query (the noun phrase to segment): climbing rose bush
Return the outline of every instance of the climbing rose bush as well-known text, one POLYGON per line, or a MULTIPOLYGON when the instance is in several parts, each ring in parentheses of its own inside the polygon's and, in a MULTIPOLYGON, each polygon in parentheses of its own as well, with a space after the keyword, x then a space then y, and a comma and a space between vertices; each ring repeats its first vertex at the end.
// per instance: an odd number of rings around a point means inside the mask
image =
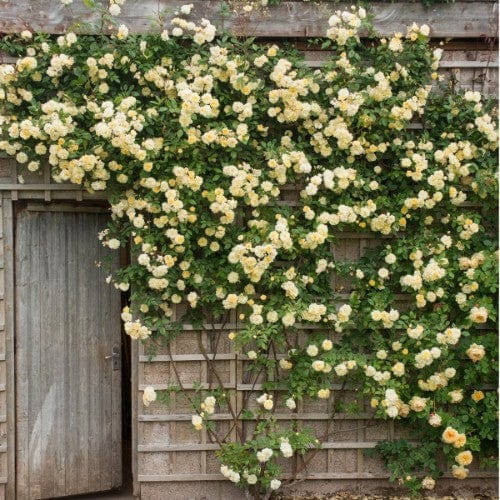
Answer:
MULTIPOLYGON (((211 348, 214 353, 227 335, 245 362, 252 390, 236 405, 235 393, 223 387, 220 366, 202 349, 216 383, 185 390, 182 381, 157 395, 153 385, 144 390, 144 406, 167 400, 169 391, 181 392, 191 404, 193 432, 204 430, 220 447, 221 474, 256 498, 269 495, 296 476, 282 476, 282 459, 312 453, 326 440, 335 438, 335 425, 322 437, 303 427, 298 413, 303 399, 330 400, 334 389, 340 402, 344 391, 356 389, 366 395, 368 408, 350 406, 351 411, 372 411, 377 418, 396 420, 416 432, 418 444, 381 445, 379 450, 396 478, 413 490, 432 489, 439 474, 435 455, 440 449, 454 478, 465 479, 470 463, 496 458, 496 392, 497 338, 495 334, 497 278, 496 207, 497 127, 478 91, 455 93, 440 85, 437 71, 442 50, 428 46, 429 27, 414 25, 389 39, 360 40, 358 32, 370 26, 363 8, 332 14, 323 44, 332 54, 321 69, 309 69, 295 50, 215 35, 215 27, 206 19, 198 25, 188 20, 192 8, 183 8, 169 29, 155 35, 131 35, 123 24, 111 36, 66 34, 58 37, 24 32, 21 37, 3 36, 1 48, 18 57, 16 64, 0 64, 0 149, 15 158, 27 175, 36 175, 48 162, 55 182, 77 184, 92 192, 106 191, 111 207, 111 222, 99 238, 111 250, 130 246, 131 262, 108 278, 120 291, 131 289, 130 304, 122 312, 126 334, 150 345, 182 335, 182 324, 211 325, 211 348), (360 239, 360 255, 339 256, 338 247, 345 238, 360 239), (229 429, 216 425, 215 413, 230 413, 229 429), (394 446, 411 446, 395 457, 402 465, 394 470, 394 446), (241 420, 255 421, 244 434, 241 420)), ((295 469, 298 475, 308 461, 304 459, 295 469)))

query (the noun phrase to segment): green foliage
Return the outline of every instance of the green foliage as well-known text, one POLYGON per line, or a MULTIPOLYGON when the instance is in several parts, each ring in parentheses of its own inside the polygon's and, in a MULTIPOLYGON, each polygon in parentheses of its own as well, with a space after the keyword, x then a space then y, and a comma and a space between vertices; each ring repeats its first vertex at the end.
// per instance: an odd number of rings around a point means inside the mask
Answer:
POLYGON ((382 457, 386 466, 390 473, 390 481, 395 482, 408 488, 412 494, 418 494, 423 488, 421 476, 423 475, 432 478, 440 475, 437 459, 438 445, 434 442, 420 442, 417 444, 412 444, 405 439, 401 439, 390 441, 382 441, 378 442, 375 448, 365 451, 366 455, 372 457, 378 454, 382 457))

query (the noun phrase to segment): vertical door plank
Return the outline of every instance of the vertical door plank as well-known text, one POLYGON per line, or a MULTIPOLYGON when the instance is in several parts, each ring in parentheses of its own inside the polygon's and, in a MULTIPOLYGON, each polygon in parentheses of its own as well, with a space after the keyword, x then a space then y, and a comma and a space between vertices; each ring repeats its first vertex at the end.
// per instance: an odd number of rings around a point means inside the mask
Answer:
MULTIPOLYGON (((106 310, 106 303, 98 303, 96 309, 98 313, 100 328, 95 330, 94 334, 96 345, 100 346, 101 350, 98 354, 103 360, 102 368, 96 376, 95 383, 100 387, 100 399, 109 401, 110 405, 99 405, 101 433, 110 437, 111 441, 106 448, 101 447, 100 451, 100 455, 105 463, 110 464, 108 467, 101 467, 100 472, 101 488, 105 489, 111 487, 112 481, 111 467, 113 450, 112 437, 112 383, 111 376, 113 365, 113 358, 106 359, 106 356, 111 354, 113 342, 117 340, 105 335, 107 325, 106 310)), ((101 252, 102 245, 98 245, 96 264, 94 268, 95 280, 101 286, 100 282, 103 278, 100 273, 101 267, 104 263, 100 260, 103 256, 101 252)), ((96 213, 92 220, 93 224, 92 231, 96 234, 105 227, 100 227, 100 218, 96 213)))
MULTIPOLYGON (((16 385, 16 396, 17 442, 17 456, 16 467, 17 489, 18 496, 22 498, 29 498, 30 494, 29 484, 29 409, 24 404, 19 406, 19 402, 30 401, 28 377, 18 377, 16 385)), ((24 244, 17 253, 17 267, 16 272, 17 290, 17 304, 20 309, 26 309, 26 305, 29 301, 28 296, 29 288, 28 283, 30 274, 29 265, 31 261, 30 251, 33 247, 28 225, 20 223, 17 234, 17 241, 22 240, 24 244)), ((16 350, 24 352, 24 356, 18 358, 17 371, 28 375, 29 348, 27 335, 17 335, 16 350)), ((30 324, 31 315, 24 315, 17 318, 17 326, 18 332, 31 331, 30 324)))
MULTIPOLYGON (((81 285, 85 299, 83 303, 86 311, 80 311, 84 319, 84 329, 83 333, 86 339, 86 345, 81 347, 87 351, 88 355, 83 357, 83 349, 79 355, 86 360, 85 373, 88 397, 88 454, 89 458, 88 467, 88 474, 89 486, 96 485, 101 489, 100 472, 100 465, 99 460, 90 460, 90 457, 99 456, 99 442, 101 426, 100 417, 100 387, 99 380, 101 365, 97 362, 97 366, 93 366, 93 360, 99 356, 96 333, 97 329, 101 327, 99 323, 97 288, 98 284, 96 280, 95 265, 95 259, 91 261, 85 270, 85 274, 81 276, 81 280, 84 284, 87 280, 87 286, 81 285)), ((88 219, 78 218, 81 229, 80 235, 84 235, 88 228, 88 219)), ((79 247, 81 254, 88 250, 88 242, 83 237, 79 247)), ((90 213, 87 217, 91 217, 90 213)))
MULTIPOLYGON (((80 394, 74 389, 78 387, 79 367, 79 358, 74 359, 73 353, 78 352, 80 340, 80 336, 76 335, 68 335, 67 344, 67 355, 65 361, 65 369, 67 376, 68 393, 67 394, 67 403, 65 407, 65 428, 68 429, 79 417, 79 408, 80 394)), ((78 453, 79 453, 78 441, 71 432, 66 431, 65 440, 65 445, 66 449, 76 450, 72 453, 68 453, 66 461, 65 478, 67 494, 73 494, 79 491, 79 486, 82 472, 80 468, 78 453)), ((74 222, 66 226, 66 240, 72 243, 68 245, 65 263, 66 273, 74 287, 79 291, 78 274, 79 265, 77 233, 74 222)), ((64 301, 68 316, 68 326, 75 325, 79 318, 78 317, 77 301, 72 299, 68 294, 64 294, 64 301)))
MULTIPOLYGON (((110 418, 112 426, 112 464, 111 487, 116 487, 122 484, 122 456, 121 452, 122 432, 122 399, 121 395, 122 379, 122 373, 121 369, 116 370, 111 367, 111 414, 110 418)), ((119 293, 109 293, 109 288, 114 286, 110 284, 105 284, 105 273, 101 275, 101 284, 104 288, 103 295, 108 298, 107 310, 121 310, 121 298, 119 293)), ((121 335, 116 335, 110 343, 111 347, 116 346, 118 353, 122 351, 121 335)), ((116 328, 116 320, 107 314, 106 331, 116 328)), ((107 252, 104 251, 104 247, 100 247, 100 258, 104 259, 107 252)), ((112 269, 114 270, 118 267, 119 259, 113 261, 112 269)), ((100 225, 105 223, 104 217, 100 217, 100 225)), ((122 356, 126 356, 125 346, 123 346, 122 356)), ((120 357, 119 362, 121 368, 122 359, 120 357)))
POLYGON ((55 474, 54 481, 54 497, 66 495, 65 473, 66 461, 66 439, 65 412, 67 395, 71 392, 67 382, 68 378, 65 360, 69 358, 66 346, 68 337, 66 333, 69 327, 67 310, 65 303, 68 295, 65 291, 67 285, 71 282, 66 273, 66 263, 68 252, 68 248, 72 243, 67 237, 68 224, 65 224, 62 213, 55 218, 57 227, 55 236, 59 239, 54 239, 54 251, 65 257, 62 261, 58 262, 55 274, 55 286, 51 287, 53 291, 49 299, 53 310, 58 311, 54 316, 55 321, 54 330, 57 337, 54 341, 51 359, 46 360, 53 363, 53 382, 55 389, 54 428, 53 434, 54 438, 55 457, 54 470, 55 474))
MULTIPOLYGON (((53 366, 56 360, 50 361, 52 345, 57 340, 58 332, 54 331, 58 320, 54 317, 57 313, 57 309, 50 309, 54 302, 54 288, 57 282, 52 275, 51 262, 50 256, 55 254, 53 229, 46 217, 40 215, 39 219, 43 228, 40 232, 39 244, 40 268, 43 274, 43 281, 48 286, 40 291, 41 316, 40 343, 40 364, 38 376, 41 383, 40 406, 35 409, 41 430, 40 435, 40 444, 37 448, 37 454, 43 463, 43 474, 41 462, 39 466, 41 491, 48 496, 54 496, 55 448, 52 434, 54 426, 55 403, 57 390, 54 383, 53 366), (42 245, 41 238, 42 234, 47 236, 46 242, 42 245), (44 313, 50 310, 50 315, 44 313), (42 331, 46 329, 46 334, 42 331)), ((36 384, 35 379, 31 383, 36 384)))
POLYGON ((43 264, 43 250, 40 244, 40 233, 46 232, 43 224, 38 231, 37 226, 42 223, 37 216, 29 228, 32 243, 31 252, 31 259, 28 265, 29 269, 28 284, 28 299, 26 305, 27 316, 31 316, 31 310, 34 314, 28 324, 28 328, 22 333, 27 336, 26 342, 30 360, 27 372, 28 376, 29 411, 28 454, 30 466, 29 473, 30 495, 34 498, 41 497, 41 456, 42 426, 40 410, 42 406, 41 393, 41 385, 43 381, 41 377, 41 336, 42 306, 41 302, 42 292, 41 281, 45 280, 43 264))

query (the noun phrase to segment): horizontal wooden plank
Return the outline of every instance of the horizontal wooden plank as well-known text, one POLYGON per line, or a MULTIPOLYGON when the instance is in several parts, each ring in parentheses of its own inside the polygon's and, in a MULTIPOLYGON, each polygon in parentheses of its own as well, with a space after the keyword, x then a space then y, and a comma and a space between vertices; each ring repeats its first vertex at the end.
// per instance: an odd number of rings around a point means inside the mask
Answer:
MULTIPOLYGON (((156 475, 138 474, 138 481, 142 483, 147 482, 176 482, 199 481, 228 481, 220 474, 154 474, 156 475)), ((389 474, 379 473, 310 473, 305 476, 297 476, 297 479, 307 479, 311 480, 316 479, 373 479, 385 479, 389 477, 389 474)), ((291 479, 290 475, 282 475, 281 479, 291 479)))
MULTIPOLYGON (((377 472, 373 473, 367 472, 354 472, 350 473, 334 472, 327 472, 325 473, 315 473, 301 474, 294 477, 288 474, 284 474, 280 477, 285 480, 290 479, 325 480, 339 480, 343 479, 360 480, 383 479, 389 478, 389 473, 377 472)), ((220 474, 157 474, 153 475, 143 474, 138 474, 138 481, 143 483, 148 482, 177 482, 200 481, 228 481, 220 474)), ((471 479, 478 478, 497 478, 497 472, 481 471, 471 471, 468 477, 471 479)), ((452 478, 451 474, 446 473, 441 477, 448 478, 452 478)))
MULTIPOLYGON (((140 355, 139 358, 139 362, 145 363, 154 362, 168 362, 172 361, 177 362, 204 361, 206 361, 204 354, 178 354, 176 355, 154 355, 156 356, 140 355)), ((245 356, 242 356, 235 353, 226 354, 220 353, 219 354, 207 353, 208 360, 234 360, 238 358, 249 359, 245 356)))
MULTIPOLYGON (((192 416, 191 414, 187 415, 182 415, 176 414, 172 415, 164 414, 151 414, 153 415, 138 414, 138 422, 171 422, 190 421, 192 416)), ((210 416, 211 420, 220 421, 228 420, 232 420, 234 418, 228 414, 215 414, 215 413, 210 416)))
MULTIPOLYGON (((140 453, 167 452, 193 452, 218 450, 221 447, 216 443, 208 443, 194 444, 190 443, 184 444, 172 445, 160 443, 151 443, 153 444, 142 445, 138 445, 137 450, 140 453)), ((360 442, 353 441, 349 442, 326 442, 321 444, 321 449, 370 449, 376 446, 377 442, 360 442)))
POLYGON ((462 61, 448 60, 441 60, 439 67, 442 68, 460 68, 458 69, 465 68, 499 68, 498 60, 492 61, 468 61, 460 60, 462 61))
MULTIPOLYGON (((439 69, 447 69, 451 68, 456 69, 481 69, 479 68, 497 69, 499 66, 497 60, 493 61, 468 61, 442 60, 439 65, 439 69)), ((322 67, 324 63, 328 61, 328 58, 324 58, 312 59, 307 59, 304 61, 306 65, 312 68, 318 68, 322 67)))
MULTIPOLYGON (((262 384, 243 384, 231 383, 227 382, 220 385, 220 387, 230 389, 230 388, 235 389, 239 391, 243 391, 262 390, 262 384)), ((171 384, 166 384, 157 383, 155 384, 149 384, 151 385, 143 384, 139 384, 139 391, 144 391, 146 387, 150 386, 157 390, 167 390, 171 389, 171 384)), ((198 383, 196 384, 188 383, 183 384, 183 388, 187 390, 200 389, 209 389, 213 387, 210 384, 206 383, 198 383)), ((343 384, 331 384, 330 387, 331 390, 339 390, 347 387, 343 384)), ((356 390, 356 388, 351 387, 352 390, 356 390)))
MULTIPOLYGON (((338 413, 333 416, 331 414, 321 413, 274 413, 273 417, 278 420, 332 420, 373 420, 373 414, 367 412, 352 414, 338 413)), ((191 421, 192 414, 157 414, 151 415, 139 414, 138 418, 140 422, 172 422, 191 421)), ((232 416, 228 414, 219 414, 215 413, 210 416, 210 420, 217 421, 233 420, 232 416)), ((381 423, 385 421, 380 420, 381 423)))
POLYGON ((26 211, 43 212, 53 212, 76 213, 90 213, 109 214, 110 210, 105 208, 104 206, 92 205, 74 205, 58 202, 60 203, 41 204, 43 203, 28 203, 26 207, 26 211))
MULTIPOLYGON (((64 191, 82 191, 82 193, 88 193, 80 186, 69 184, 52 184, 43 183, 39 184, 15 184, 15 191, 43 190, 64 191)), ((13 189, 13 184, 9 183, 0 183, 0 191, 11 190, 13 189)))
POLYGON ((216 443, 188 444, 170 445, 158 443, 151 443, 153 444, 141 445, 136 446, 139 453, 162 452, 187 452, 191 451, 195 452, 204 451, 212 451, 217 450, 221 447, 216 443))
MULTIPOLYGON (((262 384, 237 384, 237 390, 243 391, 263 390, 262 384)), ((347 389, 355 391, 359 390, 351 384, 345 384, 330 384, 329 388, 333 391, 339 391, 337 390, 347 389)))
MULTIPOLYGON (((186 323, 187 324, 182 325, 182 331, 236 331, 242 327, 234 323, 220 324, 212 324, 194 325, 186 323)), ((328 329, 328 327, 311 324, 297 324, 293 325, 299 330, 307 330, 328 329)), ((347 295, 346 299, 349 297, 348 294, 344 294, 347 295)))
MULTIPOLYGON (((286 1, 265 10, 255 10, 249 13, 235 12, 223 13, 220 0, 191 0, 194 5, 193 14, 187 19, 195 21, 203 17, 208 18, 220 28, 225 28, 236 34, 260 37, 313 37, 324 36, 328 19, 334 10, 350 7, 349 3, 331 5, 327 3, 315 2, 306 3, 286 1)), ((496 21, 498 9, 497 2, 479 1, 473 3, 458 1, 453 4, 436 4, 427 9, 420 2, 399 4, 372 2, 370 6, 374 16, 373 22, 375 30, 381 35, 386 36, 403 30, 414 22, 431 25, 431 35, 438 38, 452 37, 456 38, 495 37, 497 33, 496 21)), ((78 26, 98 25, 99 15, 86 9, 81 2, 76 2, 68 9, 58 0, 41 0, 35 3, 29 0, 3 0, 0 21, 0 31, 10 33, 27 29, 55 33, 64 33, 72 26, 78 32, 78 26)), ((160 11, 158 0, 128 0, 117 22, 127 24, 133 33, 158 30, 159 11, 165 20, 167 26, 185 0, 162 0, 160 11)))
MULTIPOLYGON (((203 389, 208 389, 213 388, 213 384, 203 383, 195 383, 197 384, 189 383, 184 383, 182 387, 186 390, 203 389)), ((157 383, 155 384, 150 384, 148 385, 144 384, 140 384, 138 388, 139 391, 144 391, 146 387, 151 386, 157 391, 164 390, 171 390, 171 384, 163 384, 157 383)), ((218 388, 232 389, 236 389, 236 383, 223 383, 221 384, 217 384, 218 388)))
MULTIPOLYGON (((151 356, 142 354, 139 357, 139 362, 143 363, 160 362, 206 362, 207 360, 203 354, 196 354, 191 354, 158 355, 151 356)), ((220 353, 219 354, 207 353, 208 361, 226 361, 235 360, 244 361, 249 360, 248 356, 242 353, 238 353, 220 353)), ((285 359, 288 357, 285 353, 275 355, 275 358, 269 355, 268 359, 285 359)))
MULTIPOLYGON (((48 201, 63 200, 65 201, 72 200, 76 201, 91 200, 107 201, 107 195, 102 192, 92 193, 85 191, 70 189, 50 190, 50 191, 34 189, 22 190, 18 190, 20 185, 14 184, 10 184, 8 189, 3 190, 10 194, 12 201, 23 200, 42 200, 48 202, 48 201)), ((0 187, 0 193, 2 190, 0 187)))

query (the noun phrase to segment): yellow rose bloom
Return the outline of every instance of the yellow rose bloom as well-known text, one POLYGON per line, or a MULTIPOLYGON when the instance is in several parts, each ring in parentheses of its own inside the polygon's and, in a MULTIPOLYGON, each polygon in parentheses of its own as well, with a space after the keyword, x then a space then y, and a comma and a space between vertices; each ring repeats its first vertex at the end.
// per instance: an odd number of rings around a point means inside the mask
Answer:
POLYGON ((317 394, 318 398, 323 399, 328 399, 330 395, 330 390, 328 389, 320 389, 317 394))
POLYGON ((455 429, 451 427, 447 427, 443 432, 442 436, 442 440, 446 443, 450 444, 454 443, 457 439, 459 435, 459 434, 455 429))
POLYGON ((455 458, 455 460, 460 466, 464 466, 468 465, 473 462, 473 457, 471 451, 467 450, 460 452, 455 458))
POLYGON ((485 397, 483 392, 475 390, 471 396, 471 399, 476 403, 480 401, 485 397))
POLYGON ((459 466, 453 465, 452 469, 452 473, 455 478, 460 479, 464 479, 468 476, 469 470, 461 466, 459 466))
POLYGON ((465 434, 459 434, 457 438, 454 442, 453 445, 455 448, 459 448, 463 447, 466 443, 466 438, 465 434))

